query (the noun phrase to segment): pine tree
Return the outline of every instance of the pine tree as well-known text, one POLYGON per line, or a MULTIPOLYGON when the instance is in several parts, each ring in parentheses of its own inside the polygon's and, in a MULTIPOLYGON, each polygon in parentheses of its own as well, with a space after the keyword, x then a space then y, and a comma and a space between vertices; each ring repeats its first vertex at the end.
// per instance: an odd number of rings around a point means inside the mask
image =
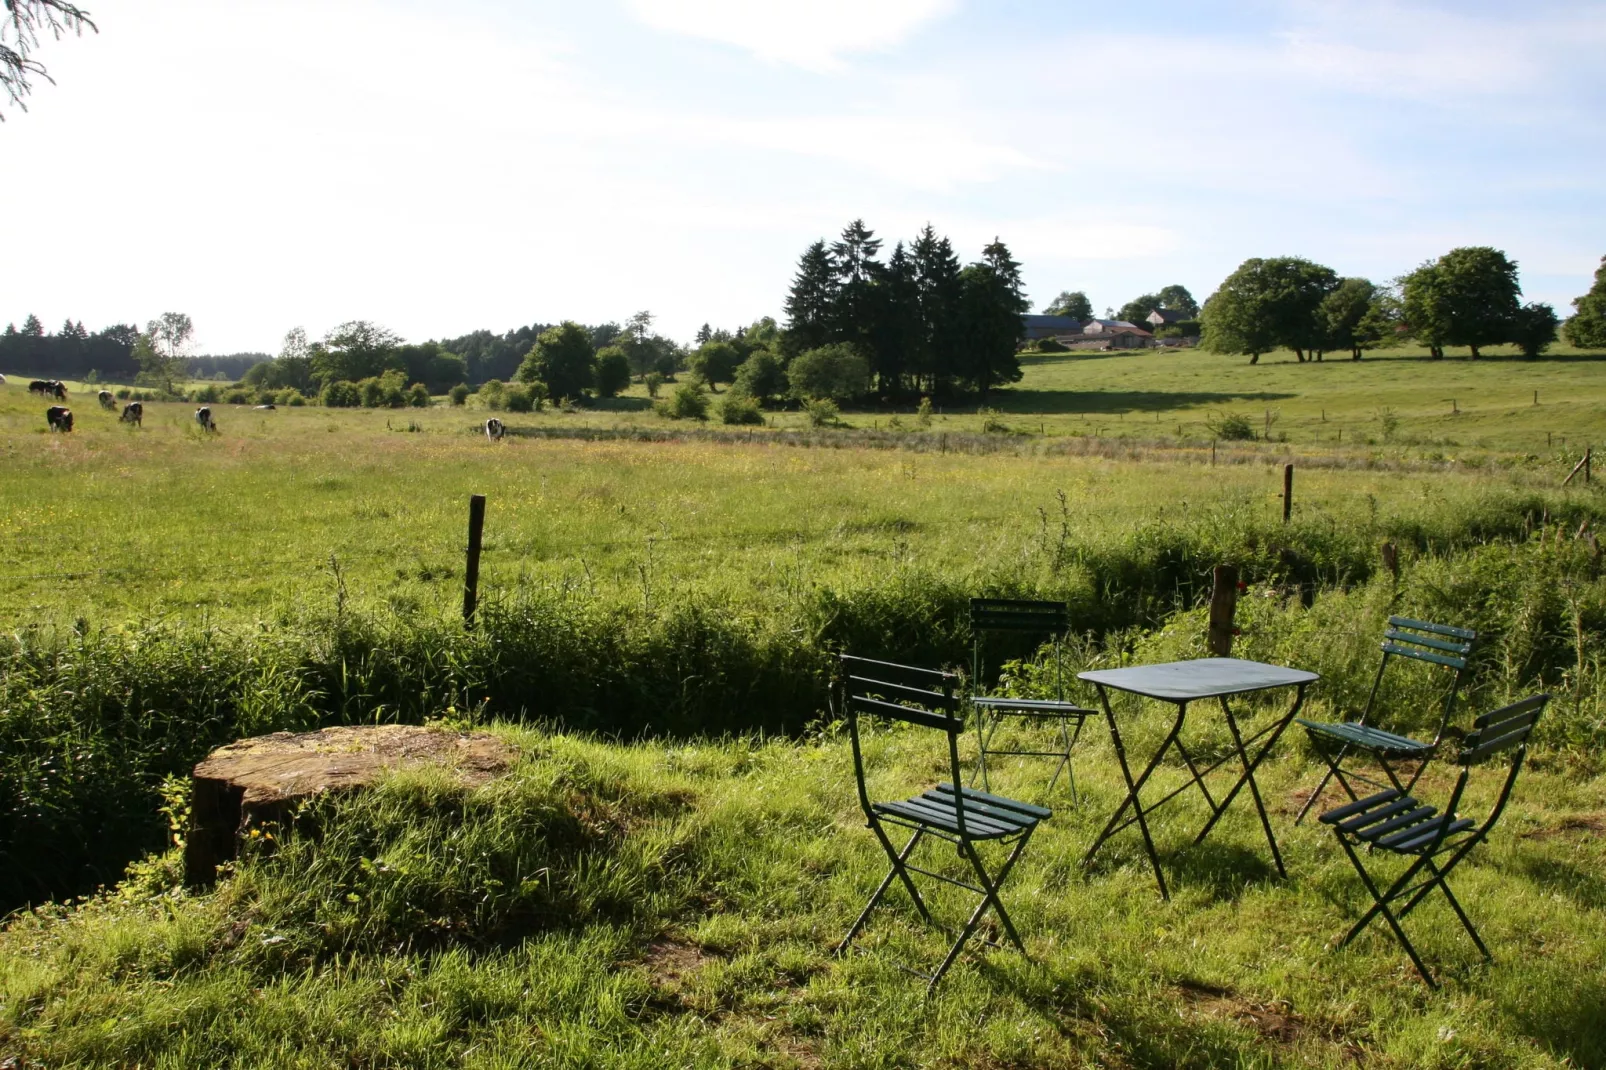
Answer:
POLYGON ((1002 242, 996 239, 984 248, 982 261, 967 267, 961 274, 963 289, 963 326, 960 334, 966 344, 957 372, 966 383, 985 397, 994 385, 1018 381, 1023 376, 1016 353, 1024 334, 1022 317, 1030 308, 1023 291, 1019 265, 1002 242))
POLYGON ((832 258, 822 239, 809 246, 802 257, 785 305, 788 321, 787 330, 792 351, 802 351, 823 345, 830 340, 829 334, 835 309, 836 289, 836 275, 832 258))
POLYGON ((896 395, 904 392, 908 384, 905 380, 917 363, 921 328, 918 283, 914 264, 901 240, 896 245, 882 274, 880 298, 877 308, 877 317, 871 331, 872 369, 877 378, 880 392, 884 395, 896 395))
POLYGON ((43 327, 41 322, 36 315, 29 314, 25 320, 21 333, 25 336, 38 338, 43 337, 44 333, 43 327))
POLYGON ((945 392, 952 379, 963 342, 959 337, 960 319, 958 314, 961 294, 960 265, 948 239, 937 236, 929 222, 917 236, 911 248, 919 314, 919 328, 910 369, 929 395, 945 392))

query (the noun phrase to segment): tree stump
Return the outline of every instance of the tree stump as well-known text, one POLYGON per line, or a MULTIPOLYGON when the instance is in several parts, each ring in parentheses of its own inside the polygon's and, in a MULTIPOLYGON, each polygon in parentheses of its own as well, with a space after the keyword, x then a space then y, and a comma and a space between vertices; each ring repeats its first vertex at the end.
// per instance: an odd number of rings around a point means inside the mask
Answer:
POLYGON ((417 726, 383 725, 339 727, 304 733, 281 732, 231 743, 214 751, 193 770, 191 825, 185 847, 186 880, 195 886, 213 882, 218 865, 237 856, 239 837, 250 825, 285 818, 299 801, 325 792, 354 790, 370 785, 389 771, 435 765, 449 769, 465 787, 484 784, 507 770, 517 758, 517 749, 492 735, 417 726))

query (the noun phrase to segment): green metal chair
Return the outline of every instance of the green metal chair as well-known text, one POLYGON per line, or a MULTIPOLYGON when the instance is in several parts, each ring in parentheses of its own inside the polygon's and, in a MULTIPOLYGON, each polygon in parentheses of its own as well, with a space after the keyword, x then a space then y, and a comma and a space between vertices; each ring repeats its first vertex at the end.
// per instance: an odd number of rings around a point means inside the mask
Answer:
POLYGON ((1416 969, 1430 987, 1439 987, 1403 930, 1401 922, 1434 888, 1439 888, 1485 960, 1493 958, 1448 884, 1448 876, 1476 845, 1484 840, 1506 806, 1524 759, 1528 737, 1551 696, 1542 693, 1478 717, 1457 758, 1462 769, 1443 813, 1393 788, 1323 813, 1318 820, 1330 825, 1375 903, 1354 925, 1337 946, 1346 946, 1381 914, 1407 952, 1416 969), (1514 751, 1505 782, 1494 805, 1481 825, 1457 812, 1473 768, 1506 751, 1514 751), (1356 849, 1362 845, 1371 851, 1414 858, 1405 871, 1383 892, 1363 865, 1356 849), (1396 911, 1391 906, 1403 899, 1406 904, 1396 911))
POLYGON ((1063 601, 1022 600, 977 598, 970 601, 970 622, 972 634, 972 706, 979 746, 977 772, 984 788, 991 790, 987 763, 989 756, 1020 756, 1058 759, 1047 789, 1051 794, 1061 772, 1067 773, 1073 803, 1079 801, 1070 754, 1087 718, 1095 716, 1096 712, 1065 700, 1062 655, 1063 638, 1069 627, 1068 608, 1063 601), (1051 638, 1055 671, 1055 698, 1033 699, 985 694, 987 638, 1000 633, 1051 638), (1057 725, 1059 748, 1050 750, 996 748, 990 744, 1006 718, 1020 718, 1057 725))
POLYGON ((980 899, 938 969, 932 975, 910 970, 928 981, 928 996, 937 986, 991 907, 1008 939, 1024 955, 1026 950, 998 893, 1040 822, 1052 816, 1049 809, 962 787, 957 739, 964 729, 955 690, 959 678, 956 674, 842 655, 837 698, 848 722, 858 796, 868 825, 887 854, 892 867, 835 951, 845 952, 896 879, 902 883, 924 921, 937 925, 912 876, 918 874, 977 894, 980 899), (883 718, 941 731, 947 735, 947 761, 952 779, 902 800, 872 801, 867 790, 861 719, 883 718), (912 864, 908 859, 927 836, 953 845, 972 870, 975 884, 912 864), (1009 851, 995 872, 989 872, 977 845, 991 842, 1009 851), (906 829, 912 834, 901 849, 894 846, 890 829, 906 829))
POLYGON ((1473 630, 1390 616, 1381 647, 1383 657, 1359 720, 1351 722, 1322 722, 1298 719, 1329 768, 1298 814, 1294 824, 1299 824, 1318 800, 1330 779, 1337 778, 1352 801, 1359 798, 1350 780, 1376 787, 1389 786, 1408 793, 1444 738, 1467 667, 1467 658, 1477 634, 1473 630), (1422 741, 1382 729, 1369 724, 1386 671, 1394 657, 1417 661, 1450 669, 1451 681, 1440 711, 1439 725, 1431 741, 1422 741), (1387 779, 1387 783, 1369 777, 1343 765, 1345 758, 1361 755, 1379 766, 1387 779), (1401 785, 1392 764, 1403 761, 1418 761, 1418 767, 1408 783, 1401 785))

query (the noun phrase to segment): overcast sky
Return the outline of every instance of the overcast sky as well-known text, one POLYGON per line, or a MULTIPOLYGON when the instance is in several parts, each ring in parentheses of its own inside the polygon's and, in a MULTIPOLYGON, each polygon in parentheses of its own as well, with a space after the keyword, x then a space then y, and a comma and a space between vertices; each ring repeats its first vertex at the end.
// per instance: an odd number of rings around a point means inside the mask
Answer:
POLYGON ((194 317, 198 352, 274 351, 292 325, 318 335, 343 319, 375 319, 413 340, 569 318, 595 323, 651 309, 664 333, 686 341, 703 321, 729 328, 781 309, 799 253, 859 216, 890 244, 930 221, 969 260, 996 234, 1016 252, 1035 307, 1063 289, 1085 289, 1099 310, 1178 281, 1202 299, 1245 257, 1301 254, 1348 273, 1386 280, 1459 244, 1494 244, 1519 261, 1525 293, 1567 312, 1606 250, 1606 9, 1598 3, 1249 0, 1241 3, 1042 0, 456 0, 87 0, 101 33, 44 44, 37 54, 54 76, 0 126, 8 253, 0 270, 0 323, 37 313, 53 331, 69 316, 93 329, 177 310, 194 317))

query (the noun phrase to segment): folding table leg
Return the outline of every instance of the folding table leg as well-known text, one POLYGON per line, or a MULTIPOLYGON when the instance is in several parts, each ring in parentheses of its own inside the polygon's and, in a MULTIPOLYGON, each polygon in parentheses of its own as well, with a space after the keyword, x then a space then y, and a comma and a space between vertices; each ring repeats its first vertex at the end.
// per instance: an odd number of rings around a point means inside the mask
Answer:
POLYGON ((917 828, 901 852, 896 851, 878 822, 872 822, 871 826, 892 862, 892 867, 844 938, 834 950, 834 954, 839 955, 844 952, 862 928, 896 877, 901 878, 922 918, 929 923, 932 919, 922 897, 904 867, 908 856, 923 836, 924 830, 917 828))
POLYGON ((1165 740, 1157 750, 1141 775, 1134 781, 1128 764, 1124 747, 1105 687, 1101 684, 1095 684, 1101 700, 1112 737, 1112 741, 1127 788, 1127 797, 1092 844, 1083 859, 1084 867, 1089 865, 1102 845, 1114 832, 1128 806, 1132 807, 1163 899, 1168 900, 1169 896, 1158 856, 1149 831, 1140 796, 1140 789, 1157 767, 1165 752, 1177 738, 1185 717, 1186 703, 1179 703, 1177 718, 1165 740))
MULTIPOLYGON (((1294 821, 1295 826, 1299 825, 1320 797, 1326 786, 1338 771, 1338 765, 1349 751, 1348 743, 1340 747, 1336 760, 1325 749, 1318 746, 1317 750, 1322 756, 1328 767, 1317 786, 1305 802, 1294 821)), ((1353 801, 1355 793, 1344 784, 1353 801)))
POLYGON ((1195 844, 1202 842, 1230 803, 1243 783, 1247 781, 1279 875, 1286 878, 1287 874, 1254 776, 1255 769, 1281 733, 1281 728, 1292 720, 1292 711, 1279 730, 1273 732, 1252 762, 1247 753, 1242 736, 1227 700, 1223 697, 1220 702, 1244 770, 1242 776, 1196 838, 1195 844))
POLYGON ((1195 844, 1202 842, 1212 829, 1245 783, 1249 783, 1279 874, 1287 877, 1254 776, 1255 772, 1299 712, 1305 696, 1306 685, 1300 685, 1294 702, 1289 710, 1271 732, 1252 760, 1248 756, 1229 704, 1224 696, 1220 700, 1229 728, 1233 735, 1240 758, 1244 765, 1244 773, 1228 792, 1219 809, 1215 812, 1195 839, 1195 844))

